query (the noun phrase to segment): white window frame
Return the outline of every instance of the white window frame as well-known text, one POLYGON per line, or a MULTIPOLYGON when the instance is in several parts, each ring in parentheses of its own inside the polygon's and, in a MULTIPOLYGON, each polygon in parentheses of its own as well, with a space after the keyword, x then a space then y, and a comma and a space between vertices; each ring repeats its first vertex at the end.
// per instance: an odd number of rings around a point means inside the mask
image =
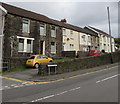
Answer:
POLYGON ((30 20, 28 19, 23 18, 22 21, 22 32, 25 33, 30 33, 30 20), (28 32, 25 32, 23 26, 23 22, 24 24, 23 20, 28 21, 28 32))
MULTIPOLYGON (((52 50, 52 48, 51 48, 51 52, 52 54, 56 54, 56 43, 54 42, 54 48, 55 48, 55 51, 52 50)), ((52 44, 51 44, 51 47, 52 47, 52 44)), ((52 42, 51 42, 52 43, 52 42)))
POLYGON ((51 32, 51 37, 56 37, 56 27, 57 26, 51 25, 51 30, 50 28, 51 32), (54 31, 55 34, 53 36, 52 31, 53 30, 52 27, 54 27, 55 28, 54 30, 55 32, 54 31))
POLYGON ((62 35, 65 36, 66 36, 66 29, 64 27, 62 30, 62 35))
POLYGON ((91 38, 92 37, 88 36, 88 42, 91 42, 91 38))
POLYGON ((70 51, 74 51, 74 44, 70 44, 70 51))
POLYGON ((82 41, 85 42, 86 42, 86 38, 85 40, 86 36, 84 35, 82 35, 82 41))
MULTIPOLYGON (((29 38, 25 37, 17 36, 17 39, 24 39, 24 50, 22 51, 17 50, 19 51, 17 52, 23 52, 28 53, 33 53, 33 44, 34 38, 29 38), (31 51, 29 52, 27 50, 27 40, 31 40, 31 51)), ((19 43, 18 42, 18 44, 19 44, 19 43)))
POLYGON ((70 38, 74 38, 74 33, 71 29, 70 32, 70 38))
POLYGON ((66 51, 66 43, 63 43, 63 49, 61 50, 66 51))
MULTIPOLYGON (((40 28, 41 26, 41 24, 44 25, 44 33, 42 35, 40 31, 40 35, 42 36, 46 36, 46 24, 45 23, 40 23, 40 28)), ((40 29, 41 31, 41 28, 40 29)))

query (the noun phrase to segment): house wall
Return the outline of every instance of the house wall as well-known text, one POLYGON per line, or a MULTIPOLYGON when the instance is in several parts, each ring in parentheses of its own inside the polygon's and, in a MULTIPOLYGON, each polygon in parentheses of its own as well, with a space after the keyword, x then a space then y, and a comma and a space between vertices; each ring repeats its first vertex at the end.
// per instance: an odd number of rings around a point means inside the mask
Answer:
POLYGON ((71 30, 70 29, 62 28, 66 30, 66 34, 63 35, 63 44, 66 44, 65 47, 64 51, 75 51, 77 52, 79 49, 79 41, 78 43, 79 39, 78 41, 79 37, 78 39, 79 35, 77 34, 80 34, 76 31, 71 30), (74 49, 72 50, 70 48, 70 44, 74 45, 74 49), (72 31, 73 31, 73 36, 71 38, 70 33, 72 31))
POLYGON ((99 37, 97 36, 91 36, 91 50, 100 50, 99 39, 99 37))
POLYGON ((87 51, 87 40, 88 42, 87 34, 83 33, 80 33, 80 51, 87 51))
MULTIPOLYGON (((105 50, 105 52, 109 52, 107 53, 111 52, 111 45, 110 40, 110 36, 107 36, 103 34, 101 34, 99 38, 100 38, 100 50, 105 50)), ((113 43, 113 45, 112 43, 113 49, 112 48, 113 52, 115 52, 114 43, 114 39, 112 39, 113 43)))
POLYGON ((51 33, 50 29, 51 25, 46 23, 45 22, 46 26, 46 32, 45 36, 41 36, 40 33, 40 22, 35 20, 28 19, 30 22, 30 32, 28 33, 23 33, 22 28, 22 23, 23 17, 20 17, 15 15, 7 14, 6 18, 5 19, 5 28, 4 35, 5 33, 4 42, 4 57, 27 57, 31 55, 32 54, 39 54, 40 52, 40 42, 43 41, 45 42, 45 53, 44 51, 45 55, 47 55, 52 57, 56 57, 61 56, 62 46, 62 31, 61 27, 56 26, 56 37, 51 37, 51 33), (34 39, 33 42, 33 52, 18 52, 18 40, 17 36, 28 38, 34 39), (56 54, 52 54, 51 51, 51 42, 55 42, 56 44, 56 54), (11 43, 11 36, 14 36, 14 41, 13 39, 11 43), (12 42, 12 46, 11 48, 11 44, 12 42), (11 54, 12 52, 12 56, 11 54))

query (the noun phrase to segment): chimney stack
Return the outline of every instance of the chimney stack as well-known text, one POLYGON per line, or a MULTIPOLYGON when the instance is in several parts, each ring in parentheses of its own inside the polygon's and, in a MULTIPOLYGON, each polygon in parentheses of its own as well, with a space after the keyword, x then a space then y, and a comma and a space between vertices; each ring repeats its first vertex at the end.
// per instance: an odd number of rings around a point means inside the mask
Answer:
POLYGON ((62 21, 60 22, 67 23, 67 21, 65 18, 60 20, 62 21))

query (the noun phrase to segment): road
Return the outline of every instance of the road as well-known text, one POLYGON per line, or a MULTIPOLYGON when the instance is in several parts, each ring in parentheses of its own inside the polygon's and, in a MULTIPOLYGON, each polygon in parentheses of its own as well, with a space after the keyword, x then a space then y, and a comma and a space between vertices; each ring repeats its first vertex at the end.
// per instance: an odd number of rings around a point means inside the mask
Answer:
POLYGON ((81 75, 77 75, 72 77, 56 81, 43 84, 31 83, 17 82, 12 80, 12 81, 8 79, 3 79, 3 82, 2 96, 3 94, 2 98, 3 102, 28 102, 26 103, 33 102, 118 102, 118 75, 119 77, 118 70, 118 66, 114 66, 114 67, 100 71, 92 72, 81 75), (6 81, 7 83, 7 84, 5 83, 6 81))

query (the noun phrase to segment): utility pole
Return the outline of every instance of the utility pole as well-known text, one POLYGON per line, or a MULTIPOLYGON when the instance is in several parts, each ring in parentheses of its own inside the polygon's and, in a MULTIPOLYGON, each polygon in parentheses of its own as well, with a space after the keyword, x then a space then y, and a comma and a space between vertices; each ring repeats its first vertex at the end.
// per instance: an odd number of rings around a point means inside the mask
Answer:
POLYGON ((109 29, 110 41, 111 53, 113 52, 112 49, 112 40, 111 31, 110 18, 110 14, 109 7, 107 7, 108 15, 108 19, 109 29))

